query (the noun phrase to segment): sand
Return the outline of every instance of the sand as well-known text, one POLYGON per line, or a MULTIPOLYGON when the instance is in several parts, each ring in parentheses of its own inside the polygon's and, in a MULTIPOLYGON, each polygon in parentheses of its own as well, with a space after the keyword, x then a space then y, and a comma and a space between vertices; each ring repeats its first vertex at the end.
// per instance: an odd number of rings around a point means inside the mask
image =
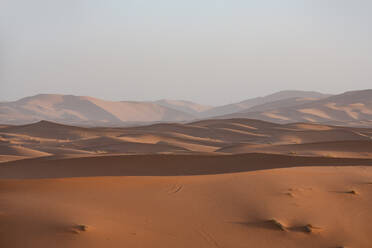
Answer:
POLYGON ((227 120, 209 120, 183 124, 172 123, 123 128, 86 128, 63 125, 46 121, 22 126, 2 126, 0 132, 0 248, 45 248, 158 247, 215 247, 219 248, 260 247, 305 247, 353 247, 368 248, 372 246, 372 213, 372 129, 368 129, 299 123, 282 125, 247 119, 231 119, 227 120))
POLYGON ((372 203, 372 167, 335 167, 300 167, 214 175, 176 176, 137 176, 12 180, 0 180, 1 215, 0 228, 0 247, 195 247, 370 247, 372 240, 370 233, 372 222, 370 207, 372 203), (351 194, 352 189, 358 194, 351 194))
POLYGON ((364 158, 371 158, 372 129, 344 127, 302 123, 281 125, 262 121, 246 119, 230 119, 226 120, 207 120, 183 124, 172 123, 122 128, 86 128, 66 125, 45 121, 19 126, 4 127, 0 129, 0 156, 2 161, 48 156, 58 158, 65 157, 92 156, 109 155, 170 153, 175 154, 198 154, 202 153, 217 154, 222 153, 226 154, 247 153, 268 153, 313 156, 364 158), (16 146, 18 152, 14 152, 16 146))
POLYGON ((306 100, 304 101, 298 98, 287 98, 276 101, 271 101, 265 104, 260 104, 247 109, 241 110, 237 112, 229 114, 222 114, 221 115, 213 118, 221 118, 225 119, 232 118, 245 118, 258 119, 278 123, 291 123, 300 122, 319 123, 346 126, 355 126, 370 128, 371 126, 372 114, 372 90, 368 89, 369 90, 352 91, 346 92, 342 94, 326 97, 315 100, 306 100))

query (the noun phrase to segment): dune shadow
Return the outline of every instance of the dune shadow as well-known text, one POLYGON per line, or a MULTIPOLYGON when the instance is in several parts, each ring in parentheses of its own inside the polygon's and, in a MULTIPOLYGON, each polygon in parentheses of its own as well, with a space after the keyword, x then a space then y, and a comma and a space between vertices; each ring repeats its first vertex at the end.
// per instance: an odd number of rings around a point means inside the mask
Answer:
POLYGON ((282 222, 276 219, 271 219, 267 220, 262 220, 250 222, 234 222, 232 223, 237 224, 249 227, 256 228, 271 230, 277 231, 290 232, 306 233, 308 234, 315 233, 319 233, 322 229, 311 224, 301 225, 291 226, 287 226, 282 222))
POLYGON ((174 155, 168 154, 146 155, 132 155, 110 156, 87 157, 60 159, 50 159, 45 158, 29 159, 7 162, 0 164, 0 178, 54 178, 77 177, 128 176, 177 176, 217 174, 247 172, 252 171, 283 168, 314 166, 372 166, 372 159, 368 159, 313 157, 305 157, 255 153, 250 154, 228 155, 174 155))
POLYGON ((331 192, 339 194, 345 194, 354 195, 358 195, 359 193, 355 190, 346 190, 344 191, 331 191, 331 192))

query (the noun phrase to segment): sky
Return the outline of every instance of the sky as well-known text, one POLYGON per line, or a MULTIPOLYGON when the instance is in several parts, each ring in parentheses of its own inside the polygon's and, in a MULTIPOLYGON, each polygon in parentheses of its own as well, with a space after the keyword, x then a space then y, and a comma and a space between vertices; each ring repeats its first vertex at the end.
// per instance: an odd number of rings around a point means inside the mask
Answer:
POLYGON ((283 90, 312 90, 327 93, 341 93, 345 91, 372 88, 372 0, 188 0, 34 0, 0 0, 0 101, 9 101, 41 93, 87 95, 108 100, 132 100, 183 99, 211 105, 218 105, 230 103, 283 90))

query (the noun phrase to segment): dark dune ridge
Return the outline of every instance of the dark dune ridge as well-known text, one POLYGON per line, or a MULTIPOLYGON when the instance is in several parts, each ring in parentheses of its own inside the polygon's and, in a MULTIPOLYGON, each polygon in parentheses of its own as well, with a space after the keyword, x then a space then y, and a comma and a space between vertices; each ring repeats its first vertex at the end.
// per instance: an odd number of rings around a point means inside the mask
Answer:
POLYGON ((252 154, 226 155, 140 155, 85 157, 80 158, 60 159, 51 159, 45 158, 27 159, 3 163, 0 166, 0 178, 13 179, 40 178, 92 177, 113 176, 175 176, 198 175, 206 175, 245 172, 262 170, 297 167, 320 166, 372 166, 372 159, 344 158, 315 157, 293 156, 253 153, 252 154))

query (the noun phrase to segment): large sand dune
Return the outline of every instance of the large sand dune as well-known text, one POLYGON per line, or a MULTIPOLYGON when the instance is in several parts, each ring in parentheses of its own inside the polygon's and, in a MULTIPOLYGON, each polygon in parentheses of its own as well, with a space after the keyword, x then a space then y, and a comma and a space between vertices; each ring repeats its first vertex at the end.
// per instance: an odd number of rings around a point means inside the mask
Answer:
POLYGON ((362 90, 360 91, 353 91, 320 99, 303 101, 299 98, 289 99, 285 99, 278 101, 260 105, 231 114, 218 117, 221 118, 248 118, 259 119, 279 123, 304 122, 323 123, 336 125, 370 127, 372 123, 372 90, 362 90))
POLYGON ((320 123, 344 126, 370 127, 372 118, 372 90, 362 90, 360 91, 352 91, 333 96, 316 92, 300 91, 283 91, 262 97, 258 97, 225 105, 212 107, 188 101, 166 99, 152 102, 116 101, 109 101, 86 96, 43 94, 24 98, 17 101, 0 103, 0 116, 1 124, 25 124, 45 120, 72 125, 89 126, 120 126, 147 125, 153 123, 176 122, 182 123, 189 121, 214 118, 230 119, 235 118, 245 118, 256 119, 278 123, 308 122, 313 123, 320 123))
POLYGON ((79 174, 79 178, 39 179, 0 179, 0 213, 0 247, 42 247, 229 247, 370 247, 372 240, 369 234, 372 227, 370 208, 372 201, 372 167, 361 166, 371 164, 371 160, 348 160, 347 164, 356 166, 337 167, 343 160, 327 159, 328 166, 315 166, 275 169, 270 169, 278 164, 292 166, 326 162, 318 158, 309 163, 305 157, 292 159, 275 156, 262 155, 258 158, 246 158, 238 156, 215 156, 213 163, 205 163, 204 157, 178 158, 164 156, 160 158, 151 156, 141 157, 137 156, 110 158, 49 161, 39 160, 16 162, 0 167, 2 178, 68 177, 79 174), (122 177, 105 177, 115 159, 122 160, 114 164, 132 169, 123 173, 114 172, 122 177), (194 176, 180 176, 191 171, 196 172, 194 176), (246 171, 235 171, 236 167, 247 167, 246 171), (136 176, 128 176, 133 169, 137 172, 136 176), (90 168, 94 169, 97 177, 92 177, 90 168), (146 170, 138 169, 139 164, 146 166, 146 170), (12 170, 15 174, 8 174, 7 170, 12 170), (215 175, 219 167, 221 174, 215 175), (259 167, 268 169, 256 171, 259 167), (149 176, 160 174, 164 176, 149 176))
POLYGON ((1 124, 25 124, 45 120, 73 125, 96 126, 121 126, 144 125, 153 123, 180 122, 213 118, 248 118, 280 123, 302 122, 321 123, 336 125, 370 127, 372 115, 372 90, 362 90, 360 91, 352 91, 337 95, 331 95, 308 91, 283 91, 262 97, 257 97, 234 103, 218 106, 208 106, 188 101, 165 99, 151 102, 145 101, 140 102, 130 101, 109 101, 86 96, 43 94, 24 98, 17 101, 0 103, 0 114, 1 124))
POLYGON ((237 113, 241 111, 244 111, 253 107, 258 106, 265 105, 273 102, 282 101, 282 100, 287 101, 290 99, 292 106, 293 102, 292 98, 305 99, 320 99, 326 97, 330 95, 309 91, 281 91, 279 92, 262 97, 258 97, 246 100, 236 103, 229 104, 212 108, 203 112, 203 117, 208 118, 214 117, 216 116, 237 113))
POLYGON ((150 102, 115 101, 107 101, 91 97, 67 95, 45 94, 41 94, 35 96, 24 98, 14 102, 10 102, 0 103, 0 119, 7 123, 16 124, 21 124, 33 122, 41 120, 47 120, 60 122, 69 124, 100 125, 121 125, 126 122, 133 123, 167 121, 180 121, 193 119, 193 115, 181 111, 158 104, 150 102))
POLYGON ((54 178, 77 177, 121 176, 165 176, 206 175, 245 172, 278 168, 285 168, 301 166, 372 166, 372 159, 360 158, 338 158, 295 156, 258 153, 250 153, 252 154, 232 155, 172 155, 168 154, 150 155, 110 156, 108 155, 102 156, 62 159, 55 159, 41 158, 27 159, 2 163, 0 167, 0 178, 11 178, 15 179, 34 178, 54 178))

